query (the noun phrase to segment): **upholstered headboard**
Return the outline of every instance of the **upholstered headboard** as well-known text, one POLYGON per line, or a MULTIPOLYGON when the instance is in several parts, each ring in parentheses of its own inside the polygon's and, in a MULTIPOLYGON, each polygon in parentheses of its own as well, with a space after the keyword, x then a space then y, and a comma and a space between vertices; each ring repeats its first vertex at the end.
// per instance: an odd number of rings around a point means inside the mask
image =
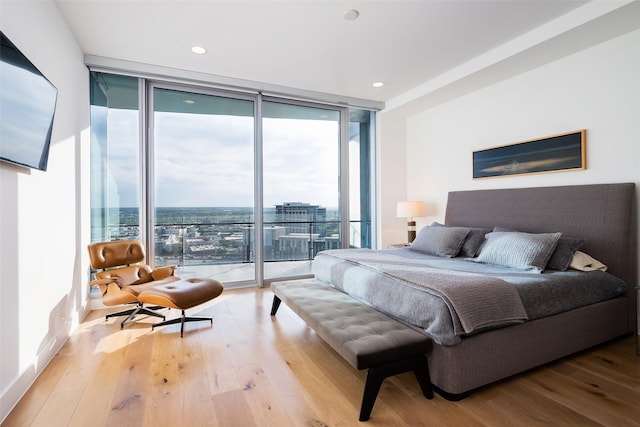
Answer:
POLYGON ((497 225, 525 232, 560 232, 569 237, 581 237, 588 240, 580 249, 607 265, 611 273, 623 279, 629 286, 630 330, 635 329, 636 298, 634 288, 637 284, 637 263, 636 196, 634 183, 567 186, 465 191, 454 191, 449 193, 445 219, 445 223, 449 225, 481 227, 490 229, 497 225))

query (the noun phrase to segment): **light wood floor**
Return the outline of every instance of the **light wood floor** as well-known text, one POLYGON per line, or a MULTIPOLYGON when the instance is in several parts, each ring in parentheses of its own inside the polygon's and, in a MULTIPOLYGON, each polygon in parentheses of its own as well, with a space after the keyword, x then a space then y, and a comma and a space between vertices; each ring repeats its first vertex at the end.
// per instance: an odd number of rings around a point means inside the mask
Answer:
POLYGON ((274 319, 269 314, 272 296, 269 290, 245 289, 229 291, 210 303, 194 308, 190 312, 214 317, 213 328, 206 322, 187 324, 184 338, 180 338, 177 324, 152 331, 148 325, 156 319, 144 319, 120 331, 118 319, 104 320, 105 310, 93 311, 73 335, 5 421, 2 426, 177 426, 272 426, 276 427, 291 426, 522 426, 573 425, 640 426, 640 357, 635 355, 635 338, 628 337, 518 376, 478 391, 460 402, 448 402, 438 395, 432 400, 425 400, 412 374, 404 374, 385 381, 369 422, 357 422, 365 373, 354 370, 283 304, 274 319))

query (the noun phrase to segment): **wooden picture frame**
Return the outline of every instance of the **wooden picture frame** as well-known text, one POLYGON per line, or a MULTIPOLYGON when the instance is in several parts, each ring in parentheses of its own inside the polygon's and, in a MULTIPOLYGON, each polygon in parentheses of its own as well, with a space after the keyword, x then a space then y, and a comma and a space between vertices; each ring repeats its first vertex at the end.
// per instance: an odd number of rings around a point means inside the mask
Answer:
POLYGON ((582 170, 586 169, 586 129, 565 133, 486 149, 473 152, 473 179, 478 179, 564 171, 582 170))

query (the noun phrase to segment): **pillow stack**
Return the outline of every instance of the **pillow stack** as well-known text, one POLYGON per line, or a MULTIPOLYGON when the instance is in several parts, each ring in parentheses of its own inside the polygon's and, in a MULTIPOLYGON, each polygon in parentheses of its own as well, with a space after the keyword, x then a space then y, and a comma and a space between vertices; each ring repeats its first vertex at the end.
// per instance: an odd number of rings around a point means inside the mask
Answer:
POLYGON ((511 230, 501 227, 496 227, 492 230, 483 228, 448 226, 436 222, 421 229, 411 246, 411 250, 433 255, 451 258, 461 256, 475 262, 491 264, 526 271, 540 273, 547 269, 564 271, 577 265, 575 258, 579 248, 585 243, 585 239, 562 237, 561 232, 543 233, 529 233, 511 230))
POLYGON ((431 226, 423 227, 412 244, 410 249, 420 252, 428 254, 449 257, 455 257, 459 256, 470 257, 475 257, 479 250, 485 239, 485 235, 491 231, 487 229, 468 227, 452 227, 434 222, 431 226))

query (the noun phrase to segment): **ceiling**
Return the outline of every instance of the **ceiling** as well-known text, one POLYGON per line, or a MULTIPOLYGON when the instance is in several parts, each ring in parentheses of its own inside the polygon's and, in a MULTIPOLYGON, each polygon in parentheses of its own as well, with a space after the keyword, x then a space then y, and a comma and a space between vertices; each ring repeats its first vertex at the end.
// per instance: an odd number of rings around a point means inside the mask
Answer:
POLYGON ((630 1, 533 0, 357 1, 324 0, 272 1, 223 1, 55 0, 84 53, 88 55, 142 63, 278 86, 382 102, 391 108, 443 99, 443 89, 468 90, 479 84, 490 84, 492 78, 503 78, 513 72, 533 67, 551 59, 550 55, 563 55, 640 25, 634 20, 621 29, 621 23, 607 25, 608 31, 600 31, 597 36, 579 37, 580 31, 614 14, 618 22, 630 14, 621 12, 630 1), (360 13, 356 20, 346 20, 344 13, 354 8, 360 13), (208 49, 205 55, 194 55, 189 48, 197 45, 208 49), (385 82, 384 87, 376 88, 371 84, 378 81, 385 82))

